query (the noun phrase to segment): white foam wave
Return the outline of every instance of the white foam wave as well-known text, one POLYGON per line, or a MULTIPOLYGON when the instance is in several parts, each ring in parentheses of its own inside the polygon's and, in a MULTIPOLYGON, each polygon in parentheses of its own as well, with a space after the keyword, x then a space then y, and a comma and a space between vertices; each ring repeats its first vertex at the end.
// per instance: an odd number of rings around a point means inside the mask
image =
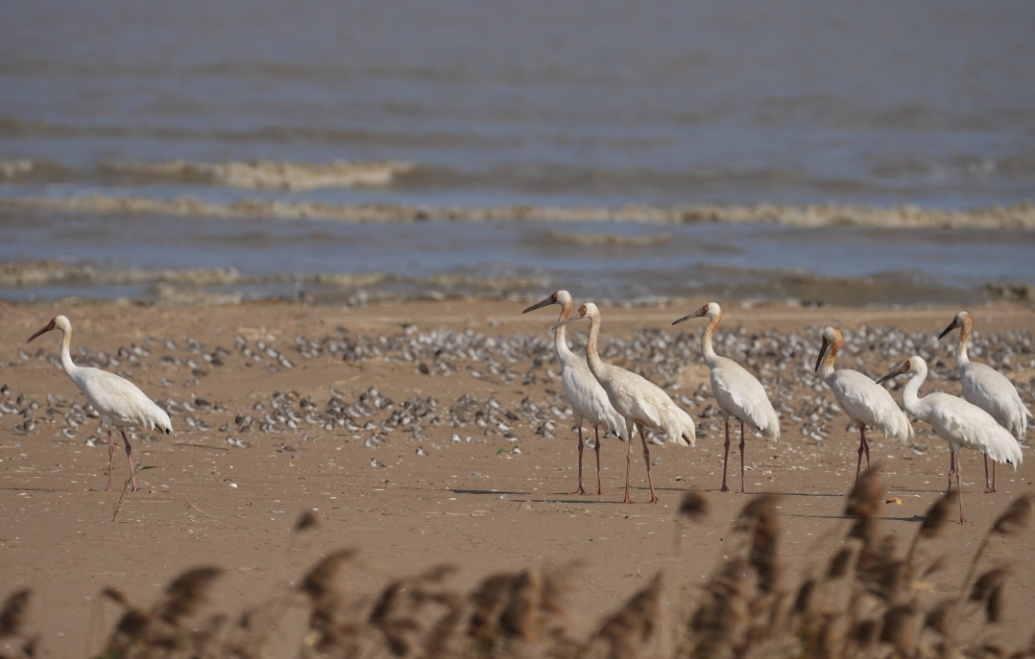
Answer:
POLYGON ((363 186, 385 186, 391 184, 397 175, 413 170, 413 163, 392 161, 372 162, 333 162, 324 164, 296 163, 265 160, 202 163, 174 160, 156 163, 130 162, 106 165, 103 169, 112 173, 135 176, 196 179, 224 186, 247 189, 304 191, 325 188, 349 188, 363 186))
POLYGON ((124 269, 107 270, 84 264, 71 264, 55 261, 38 261, 34 262, 11 262, 0 265, 0 287, 18 288, 44 286, 63 283, 70 284, 87 284, 101 286, 119 286, 155 283, 170 283, 195 286, 216 286, 246 283, 247 279, 233 268, 187 270, 165 269, 160 270, 124 269))
POLYGON ((92 195, 64 199, 37 197, 14 197, 0 199, 0 210, 114 214, 161 215, 238 219, 260 217, 284 219, 315 219, 367 223, 400 223, 430 220, 465 222, 615 222, 669 224, 715 223, 775 224, 812 228, 828 226, 859 226, 892 229, 941 228, 1004 229, 1035 229, 1035 203, 1027 202, 1014 205, 957 210, 931 209, 912 206, 881 207, 840 205, 781 206, 772 204, 738 205, 583 207, 502 206, 496 207, 427 207, 387 204, 355 205, 337 205, 314 202, 245 199, 229 204, 202 202, 194 198, 158 199, 146 197, 116 197, 92 195))
POLYGON ((8 160, 0 161, 0 180, 7 180, 26 175, 32 172, 35 166, 33 160, 22 159, 17 160, 8 160))

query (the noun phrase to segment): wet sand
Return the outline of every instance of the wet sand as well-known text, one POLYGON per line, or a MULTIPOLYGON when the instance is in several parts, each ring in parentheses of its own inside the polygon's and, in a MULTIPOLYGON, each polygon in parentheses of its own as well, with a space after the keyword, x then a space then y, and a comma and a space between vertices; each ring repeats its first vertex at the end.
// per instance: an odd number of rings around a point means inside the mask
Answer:
MULTIPOLYGON (((468 588, 495 571, 575 562, 565 600, 573 635, 581 637, 659 571, 666 575, 667 598, 693 598, 715 563, 729 552, 731 522, 750 496, 718 492, 722 469, 722 427, 700 355, 701 325, 668 326, 690 307, 603 308, 602 347, 605 359, 637 369, 673 394, 699 426, 696 447, 650 446, 659 503, 651 505, 638 443, 632 458, 633 504, 622 505, 625 445, 608 436, 602 450, 604 495, 575 496, 577 447, 567 412, 548 334, 557 307, 522 315, 525 301, 481 303, 437 302, 341 307, 290 303, 145 307, 111 302, 0 306, 3 372, 0 394, 0 597, 24 586, 33 590, 28 626, 41 633, 42 656, 88 656, 98 651, 119 611, 99 593, 112 585, 136 603, 152 602, 174 576, 195 565, 224 567, 210 607, 231 614, 281 595, 324 555, 339 548, 356 548, 362 567, 351 567, 341 579, 351 593, 374 593, 390 579, 446 562, 457 565, 456 584, 468 588), (136 494, 104 493, 107 450, 96 420, 83 416, 84 398, 56 364, 60 336, 52 332, 25 346, 24 340, 60 312, 73 321, 73 358, 127 375, 171 413, 175 433, 167 437, 137 433, 134 455, 143 466, 136 494), (705 493, 710 514, 692 525, 675 521, 682 494, 689 489, 705 493), (296 520, 309 510, 321 521, 315 529, 293 533, 296 520)), ((879 377, 914 349, 927 359, 933 374, 922 391, 960 392, 948 339, 935 341, 958 308, 805 308, 778 304, 750 308, 729 304, 717 336, 717 351, 744 363, 760 377, 782 418, 779 444, 747 439, 747 491, 779 494, 787 584, 821 565, 848 528, 842 512, 855 472, 857 439, 824 383, 812 372, 822 327, 835 320, 845 330, 847 346, 838 363, 879 377)), ((914 448, 874 439, 872 454, 892 499, 881 514, 880 529, 908 543, 945 485, 949 451, 925 425, 917 422, 914 448)), ((970 556, 994 518, 1021 494, 1034 492, 1030 451, 1026 465, 998 470, 998 494, 983 495, 981 459, 974 453, 963 453, 967 523, 922 546, 927 556, 946 555, 946 568, 925 581, 921 598, 940 599, 955 594, 970 556)), ((970 357, 1003 368, 1031 407, 1035 377, 1031 307, 1000 304, 969 308, 977 330, 970 357)), ((1028 640, 1035 574, 1031 529, 1017 537, 993 539, 980 565, 1010 564, 1004 622, 983 632, 1014 646, 1028 640)), ((302 626, 297 610, 272 632, 271 648, 297 648, 302 626)), ((573 324, 568 339, 580 349, 589 325, 573 324)), ((113 474, 119 484, 128 472, 120 449, 113 474)), ((587 483, 594 483, 592 453, 586 452, 587 483)))

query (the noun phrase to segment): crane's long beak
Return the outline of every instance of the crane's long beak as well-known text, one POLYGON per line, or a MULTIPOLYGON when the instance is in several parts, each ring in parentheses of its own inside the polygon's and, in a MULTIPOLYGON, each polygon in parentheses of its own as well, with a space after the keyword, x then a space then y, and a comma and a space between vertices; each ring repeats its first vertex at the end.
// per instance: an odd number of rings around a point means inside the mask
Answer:
POLYGON ((901 374, 908 372, 910 369, 910 362, 907 361, 882 377, 876 380, 876 384, 881 384, 901 374))
POLYGON ((939 340, 955 329, 959 326, 957 319, 954 318, 951 324, 947 327, 939 334, 938 338, 939 340))
POLYGON ((823 360, 828 349, 830 344, 824 336, 822 343, 816 363, 814 368, 814 372, 818 372, 818 370, 823 360))
POLYGON ((564 320, 559 321, 550 329, 555 330, 561 326, 577 321, 586 317, 581 315, 576 315, 564 320))
POLYGON ((702 308, 690 314, 679 318, 670 324, 675 325, 690 319, 701 317, 705 315, 705 312, 702 308))
POLYGON ((526 313, 555 303, 552 296, 550 296, 539 302, 525 309, 522 313, 526 313))
POLYGON ((29 343, 41 335, 52 330, 56 329, 56 324, 52 321, 45 326, 39 330, 28 339, 25 343, 29 343))

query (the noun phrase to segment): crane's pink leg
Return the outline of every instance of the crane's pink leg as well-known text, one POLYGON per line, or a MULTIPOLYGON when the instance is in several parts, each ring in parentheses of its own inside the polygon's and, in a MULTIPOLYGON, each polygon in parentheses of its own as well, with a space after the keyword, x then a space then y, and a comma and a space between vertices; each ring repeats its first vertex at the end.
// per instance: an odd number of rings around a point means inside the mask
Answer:
POLYGON ((625 488, 625 497, 623 503, 631 503, 630 494, 630 476, 631 464, 633 457, 633 439, 635 431, 635 427, 627 429, 630 431, 628 433, 629 437, 627 453, 627 468, 625 488))
POLYGON ((988 455, 984 453, 984 461, 986 481, 986 486, 985 493, 993 493, 997 491, 995 487, 995 462, 992 463, 991 477, 991 481, 989 481, 989 462, 988 455))
POLYGON ((596 465, 598 488, 597 494, 601 496, 602 492, 600 470, 600 456, 601 442, 599 436, 599 430, 598 426, 594 426, 595 434, 595 447, 594 447, 596 459, 596 465))
POLYGON ((865 424, 860 422, 860 443, 858 451, 857 471, 856 482, 858 482, 861 470, 861 464, 863 456, 865 453, 868 470, 870 466, 869 449, 868 442, 865 435, 865 424))
POLYGON ((135 472, 131 456, 132 448, 124 430, 120 428, 120 432, 124 441, 124 446, 130 473, 131 475, 131 486, 130 491, 135 492, 139 489, 135 479, 135 472))
POLYGON ((956 461, 957 459, 956 452, 950 448, 950 468, 948 474, 948 479, 947 492, 951 491, 953 479, 956 473, 956 461))
POLYGON ((643 449, 643 456, 645 461, 651 495, 650 503, 655 503, 659 501, 658 497, 656 496, 652 480, 651 469, 648 444, 644 434, 643 426, 640 426, 640 432, 643 449))
POLYGON ((745 450, 744 423, 741 420, 740 429, 741 437, 739 446, 740 450, 741 466, 741 485, 740 492, 745 493, 744 476, 744 470, 745 458, 744 454, 745 450))
POLYGON ((955 468, 960 514, 960 524, 964 524, 966 521, 965 515, 963 511, 961 476, 961 468, 959 451, 955 451, 955 468))
POLYGON ((581 423, 577 428, 578 432, 578 453, 579 457, 578 472, 578 487, 576 491, 572 492, 572 494, 585 494, 582 477, 583 475, 583 461, 584 441, 581 423))
POLYGON ((724 415, 725 436, 724 451, 724 463, 722 484, 719 491, 724 492, 729 491, 727 484, 727 472, 728 456, 730 445, 728 420, 728 416, 724 415))
POLYGON ((104 492, 109 492, 113 491, 112 483, 113 463, 113 456, 116 450, 112 436, 112 431, 110 427, 108 429, 108 451, 109 455, 108 478, 107 486, 104 492))

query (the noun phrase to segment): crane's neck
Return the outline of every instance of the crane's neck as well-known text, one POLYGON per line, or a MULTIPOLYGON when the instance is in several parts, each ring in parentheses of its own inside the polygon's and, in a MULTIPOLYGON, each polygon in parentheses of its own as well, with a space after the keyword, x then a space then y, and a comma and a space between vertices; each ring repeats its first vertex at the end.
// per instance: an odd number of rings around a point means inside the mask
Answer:
POLYGON ((913 416, 922 420, 926 421, 928 417, 927 411, 919 395, 919 390, 926 378, 927 374, 926 370, 922 370, 913 374, 903 389, 902 398, 903 406, 906 411, 913 416))
POLYGON ((600 326, 600 318, 596 315, 590 315, 591 326, 586 345, 586 351, 587 363, 592 373, 598 380, 603 376, 604 364, 599 355, 597 349, 597 344, 600 326))
POLYGON ((971 322, 968 317, 963 323, 960 329, 959 340, 956 351, 956 359, 958 367, 963 367, 969 363, 969 357, 967 352, 971 331, 971 322))
POLYGON ((62 330, 62 340, 60 354, 60 358, 63 369, 69 377, 75 380, 80 369, 72 360, 70 353, 71 330, 62 330))
POLYGON ((721 318, 721 313, 711 319, 702 336, 702 350, 705 361, 709 368, 714 368, 716 363, 717 357, 713 347, 713 337, 721 318))
MULTIPOLYGON (((560 325, 554 332, 554 337, 555 351, 559 360, 563 363, 567 363, 569 357, 573 354, 569 348, 566 339, 566 325, 560 325)), ((572 304, 570 301, 562 305, 562 309, 558 318, 558 322, 565 320, 570 316, 572 304)))

